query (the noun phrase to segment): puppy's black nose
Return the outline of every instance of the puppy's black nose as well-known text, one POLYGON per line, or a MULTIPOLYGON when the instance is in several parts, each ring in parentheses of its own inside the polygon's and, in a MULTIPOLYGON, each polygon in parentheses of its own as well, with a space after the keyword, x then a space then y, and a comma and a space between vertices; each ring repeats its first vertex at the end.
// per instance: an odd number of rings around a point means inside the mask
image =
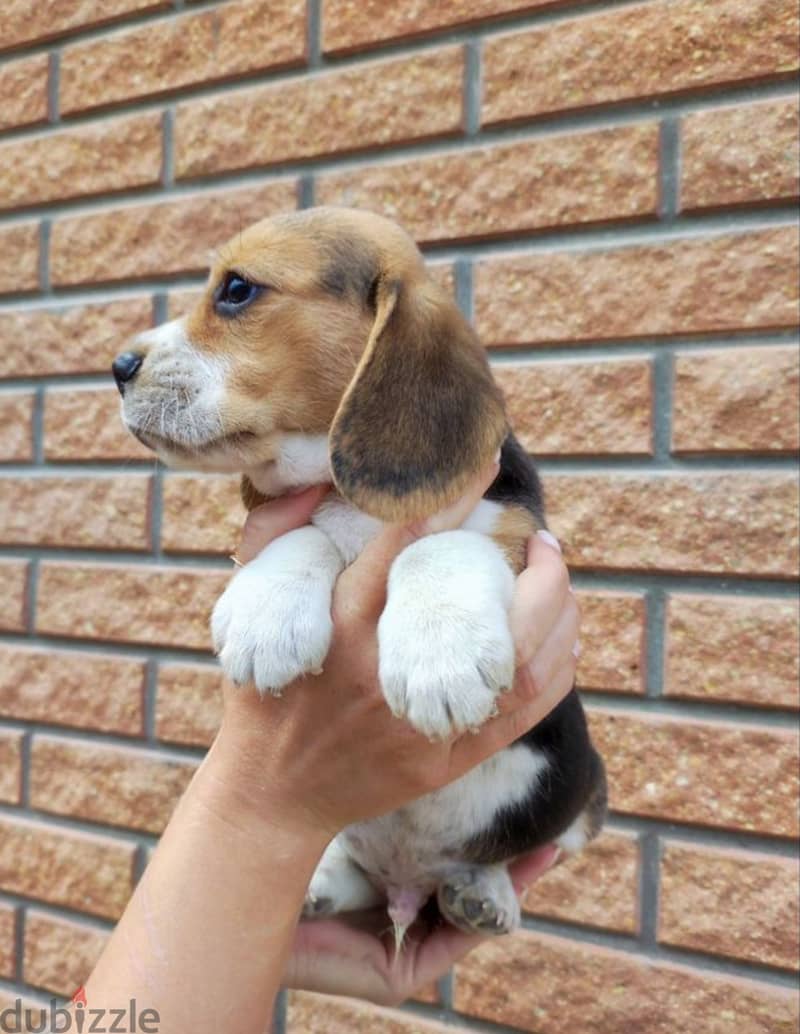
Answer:
POLYGON ((142 364, 144 357, 141 353, 127 351, 117 356, 112 364, 112 371, 120 394, 124 394, 125 386, 136 374, 142 364))

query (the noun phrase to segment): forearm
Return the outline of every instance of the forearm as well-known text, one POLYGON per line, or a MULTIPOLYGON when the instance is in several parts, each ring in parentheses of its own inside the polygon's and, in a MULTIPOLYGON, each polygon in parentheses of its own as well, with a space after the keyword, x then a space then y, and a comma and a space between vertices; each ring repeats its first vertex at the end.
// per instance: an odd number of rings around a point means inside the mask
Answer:
POLYGON ((268 772, 256 807, 235 787, 235 766, 217 743, 198 771, 172 817, 155 854, 85 988, 89 1007, 119 1008, 136 998, 139 1011, 148 1007, 159 1012, 161 1034, 216 1034, 223 1029, 241 1034, 263 1034, 288 953, 307 884, 327 841, 327 835, 299 822, 288 806, 270 794, 268 772))

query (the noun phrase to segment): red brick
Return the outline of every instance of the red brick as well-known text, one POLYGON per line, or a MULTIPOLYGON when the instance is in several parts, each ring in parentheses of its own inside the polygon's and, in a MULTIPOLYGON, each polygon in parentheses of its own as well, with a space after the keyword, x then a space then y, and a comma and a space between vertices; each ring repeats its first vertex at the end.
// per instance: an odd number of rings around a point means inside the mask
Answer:
POLYGON ((557 226, 652 215, 657 209, 658 129, 653 124, 542 138, 407 161, 372 166, 320 176, 316 190, 317 202, 373 209, 399 221, 420 242, 492 236, 557 226))
POLYGON ((239 541, 246 514, 239 492, 239 476, 170 475, 164 479, 163 490, 162 549, 173 552, 191 552, 232 554, 239 541))
POLYGON ((650 360, 618 360, 517 363, 494 365, 493 373, 506 398, 509 418, 517 436, 525 448, 539 457, 551 455, 649 455, 652 451, 652 368, 650 360))
POLYGON ((35 735, 32 746, 30 769, 30 800, 33 807, 44 811, 111 825, 128 827, 152 833, 162 832, 178 799, 188 785, 196 767, 194 762, 170 759, 151 751, 129 748, 99 746, 88 742, 35 735))
POLYGON ((0 323, 0 378, 40 376, 55 374, 109 372, 113 357, 128 344, 129 338, 152 325, 152 305, 149 298, 135 297, 105 304, 76 306, 65 309, 31 309, 5 312, 0 323), (18 348, 19 341, 34 342, 36 347, 18 348))
POLYGON ((206 271, 213 249, 228 240, 239 228, 253 221, 256 214, 261 217, 296 206, 297 190, 295 180, 283 179, 260 186, 145 205, 128 206, 95 214, 61 219, 54 223, 51 239, 51 275, 54 283, 65 284, 111 281, 206 271))
POLYGON ((143 661, 117 656, 30 647, 6 646, 0 649, 0 715, 10 718, 85 728, 137 736, 143 732, 143 705, 145 666, 143 661))
POLYGON ((70 386, 48 390, 45 397, 44 424, 44 450, 46 459, 59 461, 102 460, 153 460, 153 453, 144 446, 125 428, 120 415, 120 398, 116 388, 97 387, 83 388, 70 386))
POLYGON ((64 997, 71 997, 77 988, 85 984, 95 965, 109 937, 108 932, 97 927, 65 919, 30 909, 26 915, 24 954, 24 982, 64 997))
POLYGON ((0 146, 0 210, 75 197, 155 185, 159 182, 161 173, 161 115, 157 113, 119 119, 39 137, 14 140, 0 146))
POLYGON ((157 692, 155 712, 155 728, 157 737, 162 740, 190 745, 209 746, 220 727, 222 716, 222 675, 219 669, 206 665, 173 664, 160 664, 158 675, 157 692))
POLYGON ((522 900, 524 910, 537 915, 635 934, 639 926, 638 913, 639 851, 636 837, 606 830, 589 847, 550 870, 532 885, 522 900))
MULTIPOLYGON (((25 223, 0 228, 0 293, 12 293, 34 291, 39 288, 39 223, 25 223)), ((0 359, 0 368, 4 365, 0 359)))
POLYGON ((611 808, 620 812, 719 828, 790 837, 798 835, 796 804, 800 779, 797 733, 772 728, 726 722, 692 721, 630 712, 592 709, 589 717, 593 738, 607 765, 611 808))
POLYGON ((102 5, 93 0, 38 0, 34 6, 27 0, 4 0, 0 14, 0 50, 35 40, 46 40, 84 27, 111 22, 137 12, 166 7, 166 0, 103 0, 102 5))
POLYGON ((175 124, 176 176, 185 178, 282 162, 459 132, 462 124, 463 47, 451 47, 410 57, 365 64, 312 77, 286 81, 179 105, 175 124))
POLYGON ((664 848, 661 861, 660 904, 658 938, 661 943, 796 971, 800 965, 797 931, 800 920, 797 890, 800 873, 796 860, 761 853, 695 847, 669 840, 664 848))
POLYGON ((158 95, 190 85, 224 79, 301 62, 305 56, 305 0, 233 0, 219 7, 153 23, 142 27, 66 47, 61 56, 61 112, 74 112, 136 98, 158 95))
POLYGON ((13 979, 15 974, 16 953, 15 938, 16 909, 12 906, 0 901, 0 976, 13 979))
POLYGON ((0 392, 0 461, 30 461, 33 457, 33 443, 32 439, 34 398, 33 392, 0 392))
POLYGON ((485 345, 507 346, 719 332, 724 330, 789 327, 798 323, 798 287, 800 271, 797 229, 787 227, 708 238, 679 240, 585 252, 553 252, 493 258, 482 261, 476 267, 476 325, 485 345))
POLYGON ((0 480, 0 542, 10 545, 34 545, 134 550, 146 550, 150 547, 149 513, 150 477, 138 475, 82 477, 5 477, 0 480))
POLYGON ((0 801, 12 804, 21 803, 22 769, 22 733, 0 730, 0 801))
POLYGON ((387 5, 380 0, 325 0, 323 26, 323 50, 327 52, 359 50, 366 44, 380 44, 402 39, 416 38, 431 32, 452 27, 479 24, 484 21, 561 5, 565 0, 462 0, 456 5, 446 0, 407 0, 403 4, 387 5))
POLYGON ((615 592, 593 593, 582 591, 577 594, 581 615, 581 650, 577 672, 577 682, 580 689, 642 694, 645 688, 645 633, 646 605, 644 595, 632 592, 615 592))
POLYGON ((657 962, 626 952, 572 942, 562 938, 524 932, 511 937, 490 938, 456 967, 455 1008, 471 1016, 506 1025, 531 1034, 574 1034, 578 1031, 597 1034, 741 1034, 794 1034, 800 1015, 797 993, 768 983, 657 962))
POLYGON ((8 631, 24 631, 27 619, 28 573, 29 566, 27 560, 7 559, 0 559, 0 629, 8 631))
POLYGON ((338 998, 301 991, 289 992, 288 1012, 288 1029, 306 1034, 467 1034, 462 1028, 430 1022, 418 1016, 372 1005, 352 999, 338 998))
POLYGON ((768 76, 785 75, 797 67, 797 10, 793 0, 717 0, 712 5, 703 0, 660 0, 552 23, 526 32, 517 31, 487 39, 483 52, 483 121, 490 124, 554 112, 726 84, 741 84, 768 76))
POLYGON ((48 99, 47 94, 49 61, 47 53, 8 62, 0 68, 0 95, 3 99, 3 105, 0 111, 0 131, 19 126, 36 124, 48 120, 48 99))
POLYGON ((759 597, 690 595, 675 594, 669 597, 667 616, 665 694, 672 697, 736 703, 766 707, 795 708, 800 704, 800 611, 797 600, 759 597))
POLYGON ((93 914, 115 918, 120 916, 133 888, 133 866, 136 845, 107 837, 66 831, 53 824, 19 820, 0 816, 0 888, 10 893, 19 894, 93 914))
POLYGON ((593 568, 776 577, 788 579, 796 576, 798 543, 797 486, 793 473, 749 472, 738 473, 550 474, 545 480, 550 525, 563 545, 567 562, 578 568, 593 568))
POLYGON ((739 349, 678 354, 675 363, 672 449, 679 453, 760 451, 769 452, 796 452, 800 447, 800 412, 797 405, 800 382, 800 355, 796 346, 784 347, 750 347, 744 352, 739 349))
POLYGON ((41 565, 36 626, 39 633, 74 637, 190 648, 202 650, 211 647, 208 623, 211 609, 230 578, 230 572, 180 567, 46 562, 41 565))
POLYGON ((729 107, 691 114, 683 118, 681 153, 681 206, 690 209, 771 201, 790 201, 800 196, 800 115, 796 98, 729 107))

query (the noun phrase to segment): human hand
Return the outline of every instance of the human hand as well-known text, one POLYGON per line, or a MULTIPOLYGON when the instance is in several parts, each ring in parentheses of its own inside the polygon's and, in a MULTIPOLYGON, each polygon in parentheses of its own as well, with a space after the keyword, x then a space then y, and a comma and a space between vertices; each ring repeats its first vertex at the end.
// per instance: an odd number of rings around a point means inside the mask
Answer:
MULTIPOLYGON (((349 914, 345 917, 305 920, 298 925, 283 981, 284 986, 323 993, 357 997, 385 1005, 398 1005, 447 973, 455 963, 484 940, 485 936, 466 933, 443 921, 430 928, 420 919, 407 932, 401 952, 396 954, 393 936, 387 934, 385 910, 374 910, 370 913, 349 914)), ((515 891, 520 895, 554 863, 558 853, 555 845, 546 845, 508 865, 515 891)))
MULTIPOLYGON (((500 713, 478 732, 433 744, 389 711, 378 686, 376 625, 385 602, 387 573, 396 555, 419 535, 458 527, 479 501, 498 470, 493 464, 454 507, 415 528, 387 526, 338 579, 333 601, 334 637, 322 674, 297 680, 279 700, 227 685, 225 692, 225 717, 214 751, 225 758, 228 776, 243 807, 264 813, 265 800, 271 816, 327 840, 350 823, 385 813, 450 782, 533 727, 567 694, 574 680, 578 611, 564 562, 549 538, 531 537, 527 568, 518 579, 510 616, 519 667, 512 690, 497 701, 500 713)), ((246 524, 239 556, 244 563, 278 536, 307 522, 326 490, 323 486, 253 509, 246 524)))

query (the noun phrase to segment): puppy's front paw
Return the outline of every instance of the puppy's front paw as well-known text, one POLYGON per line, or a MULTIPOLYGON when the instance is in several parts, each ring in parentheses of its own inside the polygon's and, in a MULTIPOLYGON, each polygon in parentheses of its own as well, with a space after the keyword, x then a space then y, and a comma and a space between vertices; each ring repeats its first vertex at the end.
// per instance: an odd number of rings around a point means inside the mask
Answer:
POLYGON ((410 547, 396 560, 397 571, 393 568, 386 607, 378 625, 380 683, 391 710, 430 738, 442 738, 480 727, 494 712, 498 694, 511 686, 514 675, 514 648, 508 622, 507 606, 514 579, 501 559, 493 571, 462 570, 449 578, 437 575, 438 557, 430 544, 442 536, 434 536, 410 547))
POLYGON ((292 582, 270 576, 255 564, 239 570, 215 606, 211 621, 213 643, 224 672, 237 684, 254 683, 260 693, 279 694, 284 687, 299 677, 320 671, 331 643, 330 593, 324 585, 306 580, 292 582))

